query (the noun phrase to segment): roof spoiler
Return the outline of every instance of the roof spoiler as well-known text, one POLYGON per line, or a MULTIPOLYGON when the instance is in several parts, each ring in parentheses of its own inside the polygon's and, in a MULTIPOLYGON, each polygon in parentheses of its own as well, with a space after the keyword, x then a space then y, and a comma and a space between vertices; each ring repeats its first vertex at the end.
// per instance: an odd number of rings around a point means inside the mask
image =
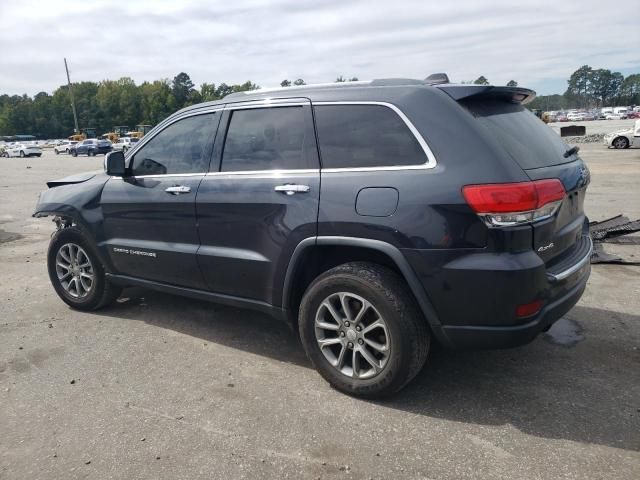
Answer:
POLYGON ((444 84, 436 86, 447 94, 456 101, 473 97, 489 97, 498 98, 513 103, 517 103, 526 104, 532 101, 536 96, 536 92, 529 89, 518 87, 464 84, 459 85, 444 84))

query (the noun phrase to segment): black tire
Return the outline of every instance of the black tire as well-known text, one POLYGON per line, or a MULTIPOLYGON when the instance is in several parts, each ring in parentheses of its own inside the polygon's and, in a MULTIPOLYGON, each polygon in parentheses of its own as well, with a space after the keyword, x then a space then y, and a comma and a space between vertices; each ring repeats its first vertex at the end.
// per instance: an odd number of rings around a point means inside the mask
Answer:
POLYGON ((59 155, 59 151, 56 149, 54 149, 55 155, 59 155))
POLYGON ((79 156, 78 155, 77 151, 76 150, 72 150, 70 151, 72 156, 75 157, 79 156))
POLYGON ((612 146, 616 149, 624 149, 629 148, 629 142, 627 138, 625 137, 615 137, 612 142, 612 146))
POLYGON ((20 157, 23 158, 25 157, 25 155, 24 151, 20 151, 20 157))
POLYGON ((95 151, 94 151, 90 149, 89 151, 88 149, 88 156, 92 157, 96 155, 95 151))
POLYGON ((418 374, 427 359, 431 336, 424 317, 401 277, 390 269, 375 264, 363 262, 354 262, 341 265, 322 274, 313 281, 306 291, 301 301, 299 320, 299 330, 302 343, 309 358, 322 377, 337 389, 348 394, 368 398, 377 398, 387 396, 400 390, 418 374), (347 376, 331 364, 319 346, 316 333, 316 316, 323 302, 331 296, 340 292, 350 292, 370 303, 386 324, 385 340, 388 344, 389 352, 386 361, 380 372, 369 378, 364 379, 347 376))
POLYGON ((93 311, 104 307, 115 301, 122 292, 121 288, 109 282, 105 275, 105 271, 92 243, 83 234, 77 227, 70 227, 57 231, 51 240, 47 255, 48 273, 55 291, 62 300, 73 308, 84 311, 93 311), (56 266, 56 258, 61 248, 69 243, 80 246, 84 251, 90 262, 93 270, 94 279, 90 290, 84 298, 75 298, 65 289, 58 277, 56 266))

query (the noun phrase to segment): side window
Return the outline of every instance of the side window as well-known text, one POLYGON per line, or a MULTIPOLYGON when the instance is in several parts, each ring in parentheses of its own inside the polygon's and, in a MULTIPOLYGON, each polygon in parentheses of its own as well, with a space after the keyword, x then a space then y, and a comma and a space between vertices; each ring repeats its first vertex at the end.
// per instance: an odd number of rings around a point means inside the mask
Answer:
POLYGON ((244 171, 284 169, 304 169, 319 168, 310 107, 294 106, 292 107, 277 107, 250 109, 240 109, 232 112, 226 136, 222 160, 221 171, 244 171))
POLYGON ((420 165, 427 162, 426 155, 416 138, 396 112, 384 105, 320 105, 314 107, 322 164, 323 168, 349 168, 420 165))
POLYGON ((170 125, 157 134, 136 153, 132 162, 132 175, 147 175, 170 174, 199 173, 207 171, 210 158, 210 143, 215 133, 216 122, 218 121, 217 113, 211 113, 184 118, 170 125))

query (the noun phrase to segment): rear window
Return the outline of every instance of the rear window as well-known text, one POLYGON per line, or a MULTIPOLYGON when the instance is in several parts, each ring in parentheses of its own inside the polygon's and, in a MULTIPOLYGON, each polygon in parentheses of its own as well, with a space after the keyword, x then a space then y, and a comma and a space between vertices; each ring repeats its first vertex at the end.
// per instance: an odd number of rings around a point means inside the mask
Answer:
POLYGON ((532 113, 519 104, 515 104, 485 98, 464 100, 461 102, 490 132, 498 141, 510 156, 524 169, 531 169, 566 163, 575 160, 571 157, 564 158, 564 154, 570 147, 562 140, 560 136, 532 113))
POLYGON ((388 107, 381 105, 319 105, 314 107, 318 137, 323 168, 352 168, 421 165, 427 163, 427 157, 416 138, 398 114, 388 107))

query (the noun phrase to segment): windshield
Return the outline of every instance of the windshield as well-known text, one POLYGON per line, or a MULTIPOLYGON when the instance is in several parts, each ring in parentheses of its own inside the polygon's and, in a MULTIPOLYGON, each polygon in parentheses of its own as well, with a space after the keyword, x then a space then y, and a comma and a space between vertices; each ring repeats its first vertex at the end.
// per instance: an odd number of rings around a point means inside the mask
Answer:
POLYGON ((461 101, 462 105, 467 108, 490 133, 496 138, 511 157, 524 169, 531 169, 566 163, 576 159, 571 156, 565 159, 564 154, 569 148, 559 135, 533 114, 521 105, 481 97, 461 101))

